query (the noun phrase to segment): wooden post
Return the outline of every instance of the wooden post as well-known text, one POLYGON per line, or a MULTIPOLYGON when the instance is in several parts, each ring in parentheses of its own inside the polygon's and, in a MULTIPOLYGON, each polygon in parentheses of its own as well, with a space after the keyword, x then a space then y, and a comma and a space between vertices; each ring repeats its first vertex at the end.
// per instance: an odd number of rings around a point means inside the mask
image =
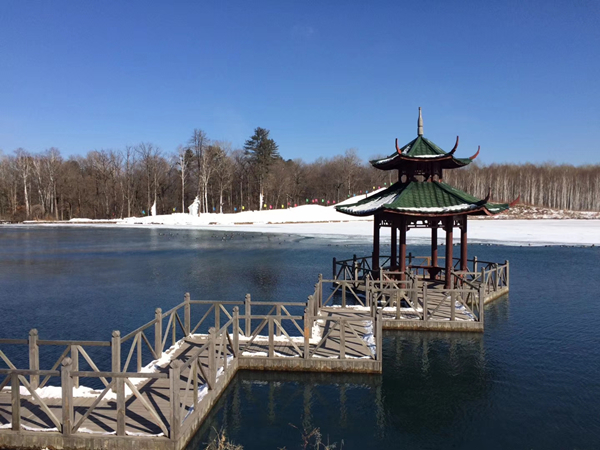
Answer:
MULTIPOLYGON (((276 315, 280 325, 281 325, 282 327, 283 323, 281 315, 281 306, 282 305, 278 304, 276 306, 276 315)), ((276 329, 276 334, 278 337, 281 336, 281 327, 278 326, 276 329)))
POLYGON ((340 317, 339 321, 340 329, 340 359, 344 359, 346 358, 345 351, 346 344, 345 335, 345 328, 344 319, 340 317))
POLYGON ((190 297, 190 293, 185 293, 184 298, 184 324, 185 332, 186 336, 190 334, 191 332, 191 310, 190 297))
POLYGON ((406 240, 407 226, 406 221, 403 216, 400 221, 400 252, 399 256, 400 260, 400 273, 401 271, 400 279, 404 281, 406 276, 405 274, 407 266, 406 265, 406 240))
MULTIPOLYGON (((111 348, 112 364, 112 372, 117 373, 121 372, 121 342, 120 331, 116 330, 112 332, 111 348)), ((113 386, 112 390, 114 393, 117 389, 117 386, 113 386)))
POLYGON ((312 324, 309 319, 309 314, 306 308, 304 311, 304 359, 308 359, 310 350, 310 335, 312 332, 312 324))
MULTIPOLYGON (((71 345, 71 354, 72 366, 71 370, 74 371, 79 371, 79 349, 77 345, 71 345)), ((76 388, 80 387, 79 386, 79 378, 78 376, 74 376, 72 377, 73 385, 76 388)))
POLYGON ((478 260, 477 256, 474 256, 473 261, 473 272, 477 273, 478 271, 478 260))
POLYGON ((498 265, 496 262, 494 265, 495 276, 494 281, 494 292, 498 291, 499 284, 498 269, 498 265))
POLYGON ((272 358, 273 357, 274 357, 274 321, 272 316, 269 316, 268 321, 268 356, 272 358))
POLYGON ((377 310, 374 327, 374 331, 376 331, 376 361, 382 361, 382 345, 383 323, 382 312, 381 310, 377 310))
POLYGON ((154 343, 156 358, 160 358, 163 352, 162 343, 162 309, 158 307, 155 311, 155 345, 154 343))
MULTIPOLYGON (((39 370, 39 347, 37 342, 38 340, 38 329, 31 329, 29 333, 29 366, 30 370, 39 370)), ((39 375, 30 375, 29 379, 32 389, 37 389, 39 385, 39 375)))
POLYGON ((485 297, 484 286, 480 284, 479 291, 479 321, 483 326, 484 320, 484 309, 485 297))
POLYGON ((337 262, 335 257, 333 257, 332 275, 332 279, 335 280, 337 279, 336 266, 337 262))
POLYGON ((468 271, 468 267, 467 244, 467 217, 469 216, 464 215, 463 217, 461 231, 461 271, 468 271))
POLYGON ((313 310, 309 312, 311 312, 311 315, 318 315, 318 312, 322 306, 322 283, 318 282, 315 286, 315 296, 313 296, 312 303, 313 310))
POLYGON ((375 213, 374 220, 373 248, 372 265, 372 269, 375 273, 379 273, 379 261, 380 239, 380 217, 375 213))
POLYGON ((21 431, 20 395, 20 383, 17 372, 13 372, 10 376, 11 376, 11 397, 12 419, 12 431, 21 431))
POLYGON ((215 328, 209 328, 209 333, 208 340, 209 338, 208 355, 208 376, 209 380, 207 380, 208 388, 210 390, 214 389, 215 385, 217 368, 216 367, 216 359, 215 348, 216 332, 215 328))
POLYGON ((137 372, 141 372, 142 364, 142 335, 140 334, 137 341, 137 372))
POLYGON ((392 224, 391 231, 391 257, 390 266, 392 267, 392 271, 394 268, 398 266, 397 253, 397 227, 393 225, 392 224))
POLYGON ((125 383, 124 378, 120 377, 116 377, 116 397, 117 395, 116 403, 117 425, 116 436, 125 436, 126 403, 125 392, 125 383))
MULTIPOLYGON (((432 225, 431 236, 431 267, 438 267, 438 226, 437 222, 432 225)), ((432 273, 431 279, 434 279, 435 270, 432 273)))
POLYGON ((446 243, 445 266, 445 288, 450 290, 451 286, 452 275, 453 261, 453 217, 451 216, 446 219, 446 224, 445 228, 446 234, 446 243))
POLYGON ((428 299, 427 284, 425 281, 423 284, 423 319, 424 321, 428 321, 428 307, 427 303, 428 299))
POLYGON ((65 436, 70 436, 72 431, 73 423, 73 380, 71 374, 73 368, 72 363, 72 359, 66 356, 61 363, 61 380, 62 402, 62 434, 65 436))
POLYGON ((346 306, 346 281, 343 281, 342 284, 342 307, 345 308, 346 306))
POLYGON ((481 286, 485 287, 484 288, 484 293, 487 289, 486 288, 485 271, 486 273, 485 268, 482 268, 481 271, 481 286))
MULTIPOLYGON (((401 319, 401 302, 400 297, 398 292, 397 292, 393 295, 395 295, 396 305, 396 319, 401 319)), ((412 297, 412 292, 411 295, 412 297)))
MULTIPOLYGON (((313 295, 309 295, 308 298, 307 305, 304 311, 308 314, 309 312, 312 316, 313 315, 314 307, 313 305, 315 300, 313 295)), ((309 334, 311 338, 312 336, 312 330, 309 330, 309 334)))
POLYGON ((456 304, 456 294, 453 290, 450 295, 450 303, 451 301, 450 310, 451 312, 450 321, 455 321, 455 311, 456 307, 455 302, 456 304))
POLYGON ((358 267, 357 256, 355 253, 353 256, 353 277, 354 281, 358 281, 358 267))
POLYGON ((244 309, 245 315, 245 333, 246 337, 250 337, 251 333, 251 296, 248 292, 245 297, 245 303, 244 301, 245 311, 244 309))
POLYGON ((509 288, 509 261, 507 260, 505 260, 506 269, 505 276, 505 283, 507 288, 509 288))
POLYGON ((220 304, 219 302, 215 302, 214 304, 215 322, 215 328, 217 331, 220 330, 220 304))
POLYGON ((316 291, 317 295, 317 302, 315 305, 315 316, 322 305, 322 295, 323 275, 319 273, 318 278, 317 287, 316 291))
POLYGON ((194 410, 197 410, 198 398, 198 366, 199 358, 195 358, 195 359, 190 368, 192 373, 193 379, 193 404, 194 410))
MULTIPOLYGON (((170 440, 178 440, 181 423, 181 419, 180 414, 181 410, 180 399, 180 392, 181 360, 173 360, 169 369, 170 391, 171 420, 170 423, 170 440)), ((213 357, 209 357, 209 365, 212 358, 213 357)), ((210 383, 209 388, 210 390, 210 383)))
POLYGON ((233 309, 233 351, 234 357, 238 357, 239 355, 239 307, 235 306, 233 309))

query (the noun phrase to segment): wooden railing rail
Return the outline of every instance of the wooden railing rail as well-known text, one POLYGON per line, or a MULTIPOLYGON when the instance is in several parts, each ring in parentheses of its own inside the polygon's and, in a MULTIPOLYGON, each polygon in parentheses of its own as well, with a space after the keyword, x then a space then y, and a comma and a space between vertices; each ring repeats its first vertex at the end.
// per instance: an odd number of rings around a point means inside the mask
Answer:
MULTIPOLYGON (((337 280, 341 279, 346 280, 356 280, 354 281, 362 280, 369 274, 373 272, 371 265, 372 257, 357 257, 355 254, 352 259, 340 260, 333 259, 333 264, 332 279, 337 280)), ((389 263, 391 257, 382 257, 384 262, 379 264, 382 266, 389 263)))
MULTIPOLYGON (((309 349, 307 358, 318 358, 318 352, 336 329, 340 332, 339 338, 338 359, 346 359, 353 356, 347 354, 346 343, 346 336, 354 336, 356 339, 366 351, 366 356, 374 360, 380 360, 381 356, 381 348, 378 344, 382 334, 382 325, 381 314, 379 311, 376 316, 366 319, 358 319, 330 316, 317 316, 312 319, 316 321, 326 321, 328 325, 328 329, 315 346, 309 349), (360 336, 353 325, 365 328, 365 322, 370 322, 373 330, 373 334, 376 339, 374 348, 365 341, 364 336, 360 336)), ((354 357, 364 358, 365 355, 354 355, 354 357)), ((330 359, 333 355, 325 355, 330 359)))
MULTIPOLYGON (((359 257, 354 255, 352 259, 338 260, 334 257, 333 262, 332 279, 356 280, 365 279, 367 275, 373 273, 371 266, 372 256, 365 256, 359 257)), ((407 266, 415 269, 418 274, 422 275, 427 268, 431 267, 431 256, 416 256, 409 253, 406 257, 407 266)), ((482 266, 489 270, 497 263, 479 260, 476 256, 467 260, 467 261, 473 272, 478 272, 482 266)), ((391 257, 386 255, 380 255, 380 268, 387 269, 395 267, 395 264, 391 262, 391 257), (390 267, 386 266, 390 263, 390 267)), ((438 256, 438 265, 441 274, 445 268, 445 256, 438 256)), ((461 264, 460 258, 453 257, 453 269, 459 268, 461 264)))
POLYGON ((362 306, 366 306, 365 301, 365 294, 360 291, 361 287, 364 291, 365 280, 354 280, 336 279, 328 280, 320 278, 317 287, 316 293, 319 301, 318 307, 319 309, 324 306, 329 306, 333 304, 333 301, 336 296, 341 296, 341 306, 346 308, 348 294, 353 301, 362 306), (323 286, 330 283, 332 287, 331 293, 325 298, 323 291, 323 286))
MULTIPOLYGON (((30 377, 29 382, 33 389, 43 388, 49 380, 51 375, 45 375, 41 382, 37 372, 40 368, 40 346, 48 346, 65 347, 60 355, 51 366, 50 371, 54 371, 58 369, 63 359, 68 356, 71 357, 73 366, 78 370, 80 363, 80 355, 92 370, 98 372, 99 370, 95 362, 84 347, 111 347, 111 341, 93 341, 71 340, 40 340, 37 329, 32 329, 29 333, 29 340, 11 339, 1 339, 0 344, 11 345, 29 345, 29 370, 33 372, 30 377)), ((12 362, 1 349, 0 351, 0 359, 10 368, 16 368, 12 362)), ((79 380, 75 377, 74 382, 75 387, 79 387, 79 380)), ((104 384, 108 383, 105 379, 101 379, 104 384)))

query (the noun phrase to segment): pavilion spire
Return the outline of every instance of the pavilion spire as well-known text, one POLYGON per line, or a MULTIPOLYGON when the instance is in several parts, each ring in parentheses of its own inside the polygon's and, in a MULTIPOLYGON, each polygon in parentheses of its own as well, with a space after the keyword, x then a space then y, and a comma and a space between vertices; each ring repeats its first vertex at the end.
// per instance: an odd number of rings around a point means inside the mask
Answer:
POLYGON ((423 122, 421 110, 421 107, 419 107, 418 127, 418 136, 423 136, 423 122))

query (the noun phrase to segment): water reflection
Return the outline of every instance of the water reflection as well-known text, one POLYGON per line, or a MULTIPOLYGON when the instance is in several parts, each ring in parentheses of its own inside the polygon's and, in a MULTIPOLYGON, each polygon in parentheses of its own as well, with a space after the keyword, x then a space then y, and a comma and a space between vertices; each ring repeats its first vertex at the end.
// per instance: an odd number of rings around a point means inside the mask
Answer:
POLYGON ((373 426, 381 428, 379 432, 383 433, 384 422, 383 403, 381 399, 381 376, 360 374, 336 374, 281 372, 262 372, 240 371, 225 392, 187 449, 200 449, 222 429, 226 430, 228 437, 235 442, 243 444, 245 449, 258 448, 296 448, 300 441, 300 430, 311 430, 318 428, 333 441, 342 442, 343 431, 356 427, 356 410, 373 426), (260 442, 251 439, 260 428, 260 442), (342 433, 332 432, 338 428, 342 433))
POLYGON ((300 433, 288 424, 304 430, 318 429, 333 442, 346 442, 348 448, 379 448, 391 445, 399 439, 416 439, 422 443, 428 441, 427 435, 440 436, 472 418, 476 409, 489 402, 494 378, 499 378, 499 369, 487 364, 483 334, 477 333, 384 332, 384 375, 345 374, 312 374, 277 372, 240 372, 226 391, 188 448, 199 449, 215 435, 216 431, 224 429, 232 440, 243 445, 245 449, 264 448, 298 448, 300 433), (260 444, 252 438, 260 426, 260 444))

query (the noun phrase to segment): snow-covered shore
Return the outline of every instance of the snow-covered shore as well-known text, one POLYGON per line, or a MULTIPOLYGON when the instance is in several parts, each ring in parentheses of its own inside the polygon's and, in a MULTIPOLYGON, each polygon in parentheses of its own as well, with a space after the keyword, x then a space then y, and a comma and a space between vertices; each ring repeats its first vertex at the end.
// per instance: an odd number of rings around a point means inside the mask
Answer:
MULTIPOLYGON (((364 218, 354 217, 339 213, 334 208, 315 205, 305 205, 297 208, 261 211, 250 211, 233 214, 203 214, 196 216, 185 214, 164 215, 136 218, 119 219, 111 221, 84 219, 74 219, 68 222, 43 223, 47 225, 126 227, 215 230, 229 232, 255 232, 292 234, 304 236, 316 236, 360 242, 370 242, 373 231, 372 217, 364 218)), ((507 245, 600 245, 600 219, 548 219, 535 215, 529 220, 522 219, 500 220, 493 218, 469 221, 469 243, 489 243, 507 245)), ((414 244, 429 244, 430 232, 426 229, 412 229, 407 236, 408 242, 414 244)), ((387 232, 382 231, 382 239, 389 239, 387 232)), ((440 233, 440 242, 444 239, 440 233)), ((28 221, 27 225, 36 224, 28 221)))

